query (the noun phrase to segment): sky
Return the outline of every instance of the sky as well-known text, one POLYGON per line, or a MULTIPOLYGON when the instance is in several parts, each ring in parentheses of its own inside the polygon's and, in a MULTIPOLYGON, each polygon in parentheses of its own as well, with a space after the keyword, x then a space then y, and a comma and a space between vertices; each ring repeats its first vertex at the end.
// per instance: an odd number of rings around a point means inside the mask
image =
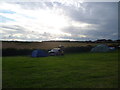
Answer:
POLYGON ((45 2, 46 1, 36 2, 1 2, 0 5, 0 40, 4 40, 27 41, 41 41, 58 40, 62 40, 81 41, 91 40, 104 39, 110 39, 114 40, 118 39, 118 3, 116 2, 76 2, 78 1, 70 2, 63 2, 60 0, 54 0, 53 2, 49 1, 45 2))

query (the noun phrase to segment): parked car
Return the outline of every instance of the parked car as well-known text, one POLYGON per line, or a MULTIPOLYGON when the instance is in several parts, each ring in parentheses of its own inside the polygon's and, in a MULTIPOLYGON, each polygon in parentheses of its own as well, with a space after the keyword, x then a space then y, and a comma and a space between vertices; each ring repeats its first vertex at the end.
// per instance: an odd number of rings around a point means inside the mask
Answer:
POLYGON ((63 55, 64 55, 64 51, 59 48, 54 48, 49 51, 48 52, 50 56, 63 55))

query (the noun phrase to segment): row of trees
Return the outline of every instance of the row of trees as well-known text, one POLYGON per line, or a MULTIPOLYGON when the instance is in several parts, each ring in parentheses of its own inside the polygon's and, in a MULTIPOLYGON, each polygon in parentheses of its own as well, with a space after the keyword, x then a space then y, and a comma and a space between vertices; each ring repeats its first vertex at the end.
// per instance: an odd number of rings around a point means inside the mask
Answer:
MULTIPOLYGON (((44 41, 41 42, 75 42, 88 43, 97 43, 101 42, 114 43, 115 42, 116 44, 116 42, 120 43, 120 39, 116 40, 106 39, 97 39, 99 40, 91 41, 92 40, 84 41, 77 41, 63 40, 56 40, 44 41)), ((4 42, 17 42, 22 43, 20 42, 29 43, 34 43, 34 41, 1 41, 4 42)), ((36 41, 35 40, 35 42, 36 42, 36 41)))

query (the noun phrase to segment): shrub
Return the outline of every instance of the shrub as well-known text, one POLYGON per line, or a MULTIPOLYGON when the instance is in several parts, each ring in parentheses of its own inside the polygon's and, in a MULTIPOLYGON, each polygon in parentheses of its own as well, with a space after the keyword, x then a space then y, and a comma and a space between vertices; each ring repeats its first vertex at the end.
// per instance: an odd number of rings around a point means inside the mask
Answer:
POLYGON ((12 48, 8 48, 6 49, 2 49, 2 56, 11 56, 24 55, 31 55, 29 54, 33 51, 29 49, 16 49, 12 48))
POLYGON ((80 47, 69 47, 65 48, 65 53, 70 53, 83 52, 89 52, 92 48, 92 46, 82 46, 80 47))
MULTIPOLYGON (((2 56, 20 56, 27 55, 31 55, 32 51, 34 50, 32 49, 18 49, 12 48, 8 48, 6 49, 2 49, 2 56)), ((67 53, 76 53, 85 52, 89 52, 92 48, 92 46, 88 45, 88 46, 74 47, 69 47, 65 48, 64 52, 67 53)), ((43 51, 47 52, 50 50, 44 50, 43 51)))

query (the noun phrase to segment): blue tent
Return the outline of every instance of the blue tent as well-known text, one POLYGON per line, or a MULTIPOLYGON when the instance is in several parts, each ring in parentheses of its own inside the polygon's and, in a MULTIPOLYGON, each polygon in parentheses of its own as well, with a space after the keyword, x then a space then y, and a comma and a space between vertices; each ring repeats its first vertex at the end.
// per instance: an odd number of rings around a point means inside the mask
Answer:
POLYGON ((32 53, 32 57, 44 57, 48 56, 48 54, 42 50, 34 50, 32 53))

